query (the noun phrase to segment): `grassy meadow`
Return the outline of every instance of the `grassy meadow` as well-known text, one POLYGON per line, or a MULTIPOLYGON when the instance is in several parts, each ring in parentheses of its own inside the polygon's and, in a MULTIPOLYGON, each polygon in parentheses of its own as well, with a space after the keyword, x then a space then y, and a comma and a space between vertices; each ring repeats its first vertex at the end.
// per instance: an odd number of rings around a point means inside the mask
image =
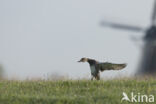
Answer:
MULTIPOLYGON (((143 94, 152 94, 156 97, 156 80, 154 79, 116 79, 114 80, 102 80, 98 81, 82 80, 74 80, 60 81, 62 80, 56 81, 46 81, 42 80, 36 81, 31 80, 21 81, 16 81, 12 80, 12 81, 5 80, 1 80, 0 83, 0 104, 121 104, 121 101, 122 96, 122 92, 127 92, 125 93, 130 94, 131 92, 143 94)), ((125 101, 122 104, 132 104, 132 103, 125 101)))

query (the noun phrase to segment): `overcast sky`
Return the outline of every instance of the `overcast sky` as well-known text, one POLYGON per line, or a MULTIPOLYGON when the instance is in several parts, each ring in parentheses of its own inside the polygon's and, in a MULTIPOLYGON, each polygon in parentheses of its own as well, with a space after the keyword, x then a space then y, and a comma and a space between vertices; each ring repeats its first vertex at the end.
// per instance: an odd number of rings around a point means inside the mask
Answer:
POLYGON ((81 57, 85 57, 94 58, 100 61, 106 61, 116 63, 128 63, 128 67, 123 70, 119 71, 107 71, 103 72, 101 76, 104 78, 106 77, 110 77, 133 74, 137 68, 137 64, 139 63, 141 50, 130 40, 130 36, 133 35, 139 37, 145 35, 142 33, 136 33, 128 31, 115 30, 107 27, 102 27, 99 25, 100 21, 105 20, 112 21, 145 27, 149 26, 153 5, 153 0, 75 0, 9 0, 0 0, 0 62, 3 66, 5 70, 7 77, 12 78, 12 77, 25 78, 44 77, 53 73, 59 73, 65 75, 67 75, 72 78, 76 78, 89 77, 90 73, 89 65, 86 63, 82 64, 77 62, 81 57))

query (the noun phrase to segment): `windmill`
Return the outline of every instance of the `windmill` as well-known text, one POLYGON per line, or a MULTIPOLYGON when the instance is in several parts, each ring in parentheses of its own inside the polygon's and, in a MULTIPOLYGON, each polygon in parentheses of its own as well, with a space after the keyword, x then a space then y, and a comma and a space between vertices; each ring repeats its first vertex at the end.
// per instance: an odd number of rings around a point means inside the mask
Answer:
POLYGON ((122 29, 130 31, 140 32, 144 32, 145 34, 144 38, 143 39, 145 44, 144 45, 143 51, 142 56, 143 54, 140 65, 138 72, 138 74, 145 75, 151 75, 156 74, 156 22, 155 24, 156 20, 156 1, 154 0, 154 4, 153 13, 151 19, 151 25, 148 29, 140 28, 142 27, 128 25, 115 23, 106 21, 102 21, 101 24, 101 26, 106 26, 117 29, 122 29))

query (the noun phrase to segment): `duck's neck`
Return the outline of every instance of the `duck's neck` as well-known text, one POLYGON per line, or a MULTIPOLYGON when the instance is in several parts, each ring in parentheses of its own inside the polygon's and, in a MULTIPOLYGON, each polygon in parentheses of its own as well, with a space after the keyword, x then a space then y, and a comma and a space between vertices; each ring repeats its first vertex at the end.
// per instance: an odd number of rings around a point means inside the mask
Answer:
POLYGON ((96 60, 92 59, 88 59, 88 61, 87 61, 90 65, 91 66, 96 64, 96 60))

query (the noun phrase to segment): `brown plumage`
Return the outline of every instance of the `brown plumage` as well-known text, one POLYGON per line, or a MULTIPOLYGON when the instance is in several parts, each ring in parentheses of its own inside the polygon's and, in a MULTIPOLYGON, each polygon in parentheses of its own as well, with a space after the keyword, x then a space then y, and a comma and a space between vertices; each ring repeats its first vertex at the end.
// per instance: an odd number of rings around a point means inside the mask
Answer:
POLYGON ((90 66, 92 78, 90 79, 93 80, 93 78, 98 79, 96 80, 100 80, 100 72, 99 71, 103 72, 105 70, 120 70, 126 67, 128 65, 126 64, 118 64, 106 62, 101 63, 93 59, 85 58, 81 58, 81 60, 77 62, 88 62, 90 66))

